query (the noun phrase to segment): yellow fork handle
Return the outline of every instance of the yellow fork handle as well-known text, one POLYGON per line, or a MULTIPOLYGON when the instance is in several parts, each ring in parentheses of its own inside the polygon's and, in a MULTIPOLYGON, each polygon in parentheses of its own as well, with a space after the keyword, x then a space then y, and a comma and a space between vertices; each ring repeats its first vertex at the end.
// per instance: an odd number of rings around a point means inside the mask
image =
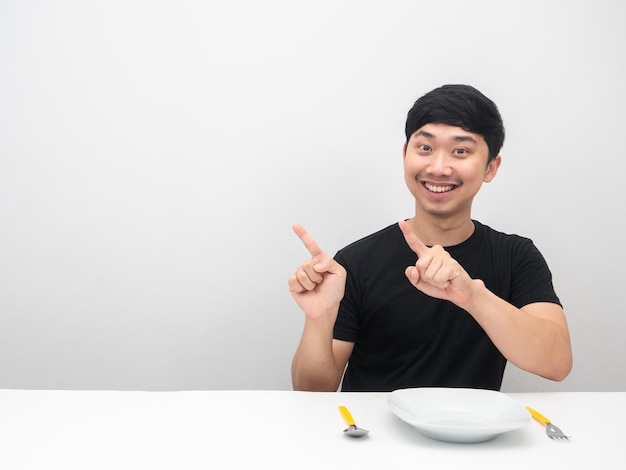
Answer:
POLYGON ((534 418, 538 421, 546 425, 550 424, 550 420, 537 411, 533 409, 530 407, 526 407, 526 408, 529 412, 533 418, 534 418))
POLYGON ((339 406, 339 410, 344 420, 348 426, 355 426, 355 422, 352 416, 348 410, 345 406, 339 406))

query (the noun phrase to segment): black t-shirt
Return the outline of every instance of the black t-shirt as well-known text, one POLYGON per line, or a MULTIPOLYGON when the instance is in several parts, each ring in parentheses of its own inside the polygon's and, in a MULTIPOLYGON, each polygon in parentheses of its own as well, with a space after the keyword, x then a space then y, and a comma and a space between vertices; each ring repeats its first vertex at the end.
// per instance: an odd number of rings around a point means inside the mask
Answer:
MULTIPOLYGON (((408 246, 398 225, 394 224, 340 250, 334 258, 347 270, 346 290, 334 329, 334 338, 355 343, 342 383, 342 391, 390 391, 401 388, 418 387, 462 387, 500 390, 506 360, 470 314, 448 301, 432 298, 414 288, 404 275, 406 267, 415 264, 417 256, 408 246)), ((560 303, 553 287, 551 274, 545 260, 530 239, 498 232, 474 220, 475 231, 467 240, 458 245, 445 248, 463 267, 472 278, 482 280, 490 291, 518 308, 534 302, 560 303)))

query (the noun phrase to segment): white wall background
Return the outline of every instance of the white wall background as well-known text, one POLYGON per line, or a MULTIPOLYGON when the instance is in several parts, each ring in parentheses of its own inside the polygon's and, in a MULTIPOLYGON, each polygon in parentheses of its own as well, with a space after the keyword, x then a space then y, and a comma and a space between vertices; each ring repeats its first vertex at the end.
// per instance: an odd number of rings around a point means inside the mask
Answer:
POLYGON ((292 222, 302 222, 329 253, 402 217, 412 216, 413 202, 402 178, 401 151, 405 115, 416 97, 444 83, 470 83, 498 103, 508 132, 500 172, 476 199, 474 216, 495 228, 532 237, 550 263, 570 324, 575 356, 574 372, 563 383, 553 383, 508 366, 503 391, 626 391, 626 355, 623 274, 626 247, 623 243, 626 105, 626 3, 617 0, 423 1, 264 1, 138 0, 69 1, 0 0, 0 388, 31 388, 180 390, 185 389, 290 389, 290 363, 304 319, 287 291, 286 279, 307 254, 291 230, 292 222))

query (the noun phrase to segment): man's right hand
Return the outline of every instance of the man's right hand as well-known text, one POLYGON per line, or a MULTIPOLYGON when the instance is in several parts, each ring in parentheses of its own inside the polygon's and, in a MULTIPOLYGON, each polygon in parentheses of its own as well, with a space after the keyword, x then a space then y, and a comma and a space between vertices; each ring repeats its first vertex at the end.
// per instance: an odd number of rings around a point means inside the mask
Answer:
POLYGON ((345 293, 346 270, 331 257, 324 253, 314 240, 300 224, 293 224, 293 230, 301 240, 312 257, 304 262, 288 280, 289 289, 294 299, 307 316, 313 319, 320 318, 326 315, 336 315, 339 304, 345 293))

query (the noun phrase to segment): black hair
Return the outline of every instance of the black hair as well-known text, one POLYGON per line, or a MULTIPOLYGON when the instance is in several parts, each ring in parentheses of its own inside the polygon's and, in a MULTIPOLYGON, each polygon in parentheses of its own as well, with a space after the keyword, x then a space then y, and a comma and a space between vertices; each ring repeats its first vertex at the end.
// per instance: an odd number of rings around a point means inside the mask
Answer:
POLYGON ((460 127, 467 131, 483 136, 487 144, 489 151, 488 163, 498 155, 504 142, 505 133, 502 119, 496 104, 472 86, 466 85, 448 84, 435 89, 419 98, 408 113, 405 128, 407 143, 413 133, 428 123, 443 124, 460 127))

